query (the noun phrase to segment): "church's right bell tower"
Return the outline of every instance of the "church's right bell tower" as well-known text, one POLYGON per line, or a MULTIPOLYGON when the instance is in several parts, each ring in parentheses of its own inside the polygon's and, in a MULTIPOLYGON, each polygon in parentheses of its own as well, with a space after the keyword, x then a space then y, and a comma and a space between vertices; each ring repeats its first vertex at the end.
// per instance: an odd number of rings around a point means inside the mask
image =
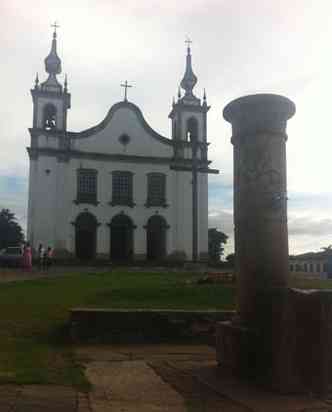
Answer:
POLYGON ((185 73, 180 84, 185 93, 181 97, 181 91, 179 86, 177 102, 173 101, 172 109, 169 115, 172 123, 172 138, 175 144, 175 158, 181 158, 186 157, 184 148, 189 146, 188 144, 198 143, 198 157, 200 160, 207 161, 207 113, 210 108, 207 104, 205 89, 203 96, 203 102, 193 94, 193 89, 197 82, 197 78, 192 69, 192 59, 190 45, 190 40, 186 40, 188 45, 187 50, 185 73))
POLYGON ((209 170, 207 134, 207 113, 210 108, 207 104, 205 89, 203 96, 203 102, 193 94, 193 90, 197 82, 197 78, 192 69, 192 59, 189 39, 188 41, 185 72, 180 85, 184 92, 183 97, 179 88, 177 103, 173 100, 172 109, 169 115, 172 123, 172 137, 174 152, 174 162, 173 166, 176 196, 176 201, 174 207, 176 211, 176 229, 178 244, 176 249, 181 250, 181 245, 186 245, 186 250, 191 250, 190 255, 185 257, 195 262, 208 259, 208 179, 207 174, 209 170))

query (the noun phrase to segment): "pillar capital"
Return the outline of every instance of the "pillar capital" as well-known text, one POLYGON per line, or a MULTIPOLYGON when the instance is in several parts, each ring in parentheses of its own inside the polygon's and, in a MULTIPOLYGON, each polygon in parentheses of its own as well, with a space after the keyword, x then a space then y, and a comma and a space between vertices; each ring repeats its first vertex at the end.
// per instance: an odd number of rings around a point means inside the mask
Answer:
POLYGON ((265 132, 285 135, 288 120, 295 114, 295 104, 289 99, 280 95, 272 94, 256 94, 241 97, 230 102, 223 110, 223 118, 232 124, 232 142, 243 135, 257 135, 265 132))

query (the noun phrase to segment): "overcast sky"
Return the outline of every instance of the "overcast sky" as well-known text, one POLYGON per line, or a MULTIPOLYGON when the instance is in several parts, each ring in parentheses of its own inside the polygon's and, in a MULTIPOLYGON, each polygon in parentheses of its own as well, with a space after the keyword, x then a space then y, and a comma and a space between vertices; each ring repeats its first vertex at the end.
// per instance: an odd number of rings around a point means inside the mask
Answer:
POLYGON ((50 26, 54 20, 58 21, 58 53, 62 60, 61 80, 67 72, 72 100, 72 106, 68 118, 68 130, 79 131, 99 123, 106 115, 111 106, 123 98, 123 91, 119 84, 127 79, 134 87, 129 90, 129 100, 139 106, 151 127, 166 137, 170 135, 169 113, 173 96, 184 73, 186 35, 192 39, 193 70, 199 79, 194 92, 200 98, 205 87, 210 108, 208 119, 209 158, 213 161, 212 167, 221 169, 220 175, 209 177, 210 226, 216 226, 231 237, 226 253, 232 251, 232 179, 232 153, 230 126, 222 119, 222 109, 229 101, 242 95, 263 92, 283 94, 295 102, 298 111, 288 124, 289 138, 287 142, 290 254, 319 249, 332 243, 332 204, 331 181, 332 132, 330 124, 332 105, 332 0, 226 0, 156 1, 96 0, 92 1, 34 0, 1 0, 0 5, 1 96, 0 123, 0 208, 7 207, 14 210, 24 226, 26 221, 28 174, 28 158, 25 147, 29 145, 28 127, 32 126, 32 102, 30 91, 37 71, 42 82, 46 77, 43 61, 50 49, 52 30, 50 26))

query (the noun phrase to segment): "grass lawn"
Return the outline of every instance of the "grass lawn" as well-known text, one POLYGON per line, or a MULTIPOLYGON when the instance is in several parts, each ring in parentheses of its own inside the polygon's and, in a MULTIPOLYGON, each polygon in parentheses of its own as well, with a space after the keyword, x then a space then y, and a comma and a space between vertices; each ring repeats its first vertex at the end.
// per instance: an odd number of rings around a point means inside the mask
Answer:
MULTIPOLYGON (((231 285, 215 284, 198 285, 192 282, 197 276, 181 273, 154 273, 115 271, 108 274, 95 274, 69 275, 62 277, 6 283, 0 283, 0 383, 45 383, 72 385, 83 388, 88 388, 82 369, 75 362, 71 346, 66 339, 66 325, 70 308, 82 306, 124 308, 189 309, 234 309, 236 287, 231 285)), ((332 281, 294 281, 291 286, 309 288, 332 288, 332 281)))
POLYGON ((199 285, 189 282, 198 277, 186 274, 144 273, 118 271, 107 274, 93 274, 69 275, 62 277, 6 283, 0 284, 0 383, 48 383, 88 387, 81 369, 75 362, 70 344, 66 340, 66 326, 70 308, 81 306, 124 308, 151 308, 198 309, 229 309, 234 307, 235 286, 211 285, 199 285))

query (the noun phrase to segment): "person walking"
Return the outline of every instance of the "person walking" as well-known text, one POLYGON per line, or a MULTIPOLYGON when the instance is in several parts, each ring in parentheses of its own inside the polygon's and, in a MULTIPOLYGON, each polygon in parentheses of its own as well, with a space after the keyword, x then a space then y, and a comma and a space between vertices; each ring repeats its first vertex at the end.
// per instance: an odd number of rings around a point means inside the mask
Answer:
POLYGON ((43 271, 45 262, 45 258, 44 256, 45 250, 42 244, 39 244, 38 251, 39 268, 40 271, 43 271))
POLYGON ((46 270, 48 270, 52 263, 53 253, 53 249, 49 246, 47 249, 47 250, 44 255, 45 256, 45 260, 44 265, 45 263, 46 270))
POLYGON ((23 252, 23 269, 30 272, 32 269, 32 250, 29 242, 28 242, 24 245, 23 252))

